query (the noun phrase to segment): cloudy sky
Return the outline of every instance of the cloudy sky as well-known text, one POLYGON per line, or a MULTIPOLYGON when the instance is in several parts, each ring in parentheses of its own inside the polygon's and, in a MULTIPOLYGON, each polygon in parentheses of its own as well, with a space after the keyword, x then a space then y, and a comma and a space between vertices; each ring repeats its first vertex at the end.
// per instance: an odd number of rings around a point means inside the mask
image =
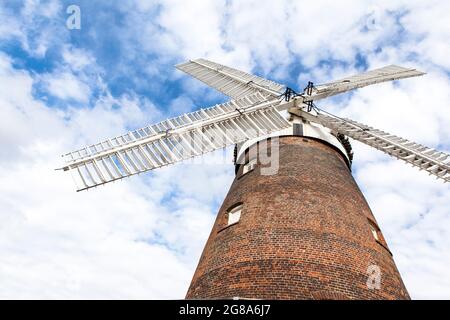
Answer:
MULTIPOLYGON (((450 52, 449 1, 229 1, 61 1, 0 1, 0 298, 137 298, 156 299, 183 298, 218 209, 234 176, 231 156, 227 155, 224 161, 204 165, 185 163, 77 194, 70 176, 53 169, 62 165, 60 154, 177 114, 225 101, 225 97, 174 69, 173 65, 189 59, 203 57, 269 78, 296 88, 303 88, 308 80, 321 82, 389 64, 398 64, 426 71, 427 76, 369 87, 339 98, 319 102, 321 108, 445 151, 450 152, 450 52), (81 8, 81 30, 68 30, 66 8, 73 3, 81 8)), ((450 187, 415 169, 354 141, 355 155, 353 172, 380 224, 411 296, 417 299, 450 298, 450 249, 450 187)))

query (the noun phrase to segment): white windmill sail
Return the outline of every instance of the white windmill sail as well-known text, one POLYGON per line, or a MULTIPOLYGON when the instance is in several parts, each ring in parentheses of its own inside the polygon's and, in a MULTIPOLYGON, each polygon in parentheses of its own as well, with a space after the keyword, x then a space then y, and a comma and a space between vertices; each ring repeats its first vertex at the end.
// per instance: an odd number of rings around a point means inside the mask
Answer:
POLYGON ((177 68, 191 75, 210 86, 233 98, 231 101, 208 108, 189 113, 151 125, 64 155, 66 163, 62 169, 73 172, 79 191, 91 188, 133 175, 174 163, 234 144, 282 130, 291 125, 278 111, 289 109, 291 113, 299 115, 308 120, 319 123, 337 132, 363 142, 424 170, 446 181, 450 181, 449 155, 352 121, 321 113, 316 114, 309 112, 313 106, 312 101, 328 97, 339 93, 377 83, 386 81, 423 75, 423 72, 396 66, 389 66, 318 86, 308 86, 304 93, 300 95, 278 83, 203 59, 198 59, 177 65, 177 68))
POLYGON ((398 159, 402 160, 434 176, 447 182, 450 182, 450 155, 408 140, 365 125, 349 119, 340 118, 329 114, 320 113, 316 115, 300 111, 300 115, 311 121, 316 122, 337 132, 364 143, 398 159))
POLYGON ((278 99, 269 101, 261 93, 257 92, 249 96, 190 113, 133 131, 121 136, 110 139, 64 155, 67 164, 61 169, 72 171, 79 191, 87 189, 150 170, 174 163, 272 132, 278 131, 288 127, 289 123, 275 108, 281 104, 278 99))
POLYGON ((406 78, 424 75, 426 73, 416 70, 417 69, 406 68, 394 65, 390 65, 355 75, 347 77, 343 79, 324 84, 316 85, 309 93, 311 94, 306 94, 306 101, 323 99, 341 93, 374 84, 389 81, 406 78))
POLYGON ((280 84, 245 72, 203 59, 189 60, 188 62, 176 65, 176 68, 194 77, 208 85, 216 89, 226 95, 234 99, 239 99, 245 96, 259 92, 267 96, 276 97, 283 93, 285 87, 280 84))

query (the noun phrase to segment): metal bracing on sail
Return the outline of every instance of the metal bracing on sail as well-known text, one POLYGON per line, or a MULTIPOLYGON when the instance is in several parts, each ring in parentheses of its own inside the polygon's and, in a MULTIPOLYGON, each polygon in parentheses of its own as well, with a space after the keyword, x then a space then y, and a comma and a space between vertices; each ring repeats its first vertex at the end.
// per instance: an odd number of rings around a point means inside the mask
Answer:
POLYGON ((203 82, 209 86, 214 88, 226 95, 232 98, 237 99, 259 92, 267 96, 275 97, 283 93, 284 89, 284 86, 275 82, 229 67, 203 59, 198 59, 177 65, 175 67, 203 82))
POLYGON ((426 171, 430 174, 447 182, 450 182, 450 155, 408 140, 365 125, 349 119, 345 119, 320 113, 316 116, 308 116, 309 120, 315 121, 337 132, 364 143, 377 149, 389 155, 397 158, 413 165, 413 166, 426 171))
POLYGON ((306 101, 311 100, 317 100, 329 97, 341 93, 355 89, 378 83, 423 75, 424 73, 415 69, 401 67, 395 65, 392 65, 358 74, 339 80, 324 84, 316 85, 312 91, 310 96, 306 95, 306 101))
POLYGON ((236 113, 236 109, 244 109, 257 104, 268 100, 262 93, 257 92, 249 96, 235 101, 231 101, 208 108, 202 109, 173 118, 139 129, 133 131, 117 137, 112 138, 96 144, 68 153, 63 156, 66 162, 69 162, 81 159, 106 151, 160 134, 168 132, 172 130, 207 121, 220 116, 236 113))
MULTIPOLYGON (((202 109, 196 112, 178 117, 185 119, 185 123, 168 131, 155 131, 148 135, 138 137, 133 133, 128 134, 128 139, 122 137, 112 139, 102 143, 66 155, 67 164, 63 169, 73 171, 78 191, 87 189, 126 177, 171 164, 187 159, 256 137, 287 128, 289 124, 279 113, 275 108, 277 101, 262 104, 258 102, 259 93, 253 96, 214 107, 214 116, 211 109, 202 109), (101 149, 97 146, 105 144, 105 148, 101 149)), ((150 126, 134 132, 147 132, 145 129, 154 127, 150 126)), ((160 123, 153 126, 161 127, 160 123)))

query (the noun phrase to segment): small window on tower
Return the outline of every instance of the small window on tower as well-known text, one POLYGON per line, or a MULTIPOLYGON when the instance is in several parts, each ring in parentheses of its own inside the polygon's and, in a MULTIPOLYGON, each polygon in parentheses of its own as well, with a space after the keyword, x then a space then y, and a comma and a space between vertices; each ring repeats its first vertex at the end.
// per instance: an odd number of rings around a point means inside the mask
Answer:
POLYGON ((240 220, 242 205, 239 205, 235 207, 228 212, 228 226, 236 223, 240 220))
POLYGON ((255 169, 257 164, 257 159, 255 158, 253 159, 252 159, 244 165, 243 169, 242 174, 246 174, 246 173, 251 171, 255 169))
POLYGON ((378 231, 375 226, 374 227, 371 223, 370 226, 372 234, 375 239, 375 240, 380 241, 380 240, 379 236, 378 231))
POLYGON ((373 237, 377 243, 383 247, 392 255, 392 254, 389 249, 386 242, 385 243, 384 237, 383 237, 379 228, 376 223, 372 220, 368 218, 369 225, 370 231, 371 232, 373 237))
POLYGON ((369 219, 368 218, 370 230, 374 238, 377 242, 382 243, 383 241, 380 231, 380 230, 376 224, 376 223, 369 219))

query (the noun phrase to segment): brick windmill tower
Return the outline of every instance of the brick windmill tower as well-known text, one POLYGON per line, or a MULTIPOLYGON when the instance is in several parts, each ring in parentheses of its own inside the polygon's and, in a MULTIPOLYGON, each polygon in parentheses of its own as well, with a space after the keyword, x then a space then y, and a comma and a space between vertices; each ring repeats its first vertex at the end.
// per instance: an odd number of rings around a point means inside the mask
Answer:
POLYGON ((302 93, 298 93, 277 83, 203 59, 197 59, 176 67, 233 98, 228 102, 179 116, 67 154, 64 169, 72 172, 80 191, 177 162, 231 145, 235 145, 235 178, 219 212, 186 295, 188 299, 206 298, 275 299, 410 299, 393 259, 392 254, 368 205, 351 174, 352 152, 348 137, 369 145, 446 181, 450 181, 449 155, 359 123, 332 115, 316 107, 313 102, 334 95, 375 83, 422 75, 418 70, 389 66, 315 87, 311 81, 302 93))

